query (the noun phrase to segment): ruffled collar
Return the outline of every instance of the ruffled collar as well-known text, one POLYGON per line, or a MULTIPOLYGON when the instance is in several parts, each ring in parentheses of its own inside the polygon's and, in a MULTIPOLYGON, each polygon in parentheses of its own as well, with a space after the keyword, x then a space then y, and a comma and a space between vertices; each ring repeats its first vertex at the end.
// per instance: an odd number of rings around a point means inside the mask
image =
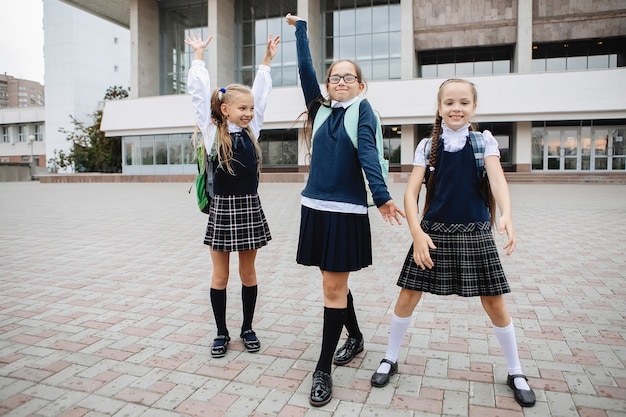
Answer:
POLYGON ((453 141, 458 141, 463 140, 464 142, 469 134, 469 128, 470 124, 469 123, 462 127, 457 130, 453 130, 447 127, 442 122, 442 130, 443 128, 442 137, 446 139, 453 141))
POLYGON ((227 126, 229 134, 230 133, 234 133, 241 132, 243 129, 237 125, 229 121, 227 121, 227 126))

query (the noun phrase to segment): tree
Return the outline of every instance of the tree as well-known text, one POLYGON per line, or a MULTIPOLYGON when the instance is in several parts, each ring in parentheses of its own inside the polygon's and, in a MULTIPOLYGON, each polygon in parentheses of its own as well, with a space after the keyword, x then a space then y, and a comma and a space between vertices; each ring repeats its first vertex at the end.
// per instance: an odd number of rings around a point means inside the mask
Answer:
MULTIPOLYGON (((106 137, 104 132, 100 130, 103 111, 99 109, 90 115, 94 124, 88 125, 78 120, 73 116, 69 116, 75 129, 69 130, 62 128, 58 131, 67 135, 67 140, 72 143, 69 153, 55 151, 55 157, 48 161, 56 167, 65 168, 71 168, 76 172, 93 172, 118 173, 122 171, 122 149, 120 137, 106 137)), ((104 100, 116 100, 128 98, 129 92, 121 86, 111 86, 106 91, 104 100)))

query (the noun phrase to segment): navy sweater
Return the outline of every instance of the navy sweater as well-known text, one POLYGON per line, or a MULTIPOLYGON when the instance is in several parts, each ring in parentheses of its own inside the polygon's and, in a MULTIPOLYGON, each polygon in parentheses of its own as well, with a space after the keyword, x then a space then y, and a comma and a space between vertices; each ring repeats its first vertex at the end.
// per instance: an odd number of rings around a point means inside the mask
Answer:
MULTIPOLYGON (((391 199, 382 175, 375 143, 376 118, 368 101, 362 101, 359 108, 358 152, 344 128, 344 120, 345 111, 343 107, 333 109, 331 116, 320 126, 313 139, 313 148, 308 181, 302 193, 303 196, 319 200, 350 203, 367 207, 367 198, 362 171, 366 174, 375 204, 379 207, 391 199)), ((306 21, 301 20, 296 23, 296 42, 300 80, 306 103, 309 108, 309 117, 315 117, 323 99, 312 62, 308 42, 306 21)))

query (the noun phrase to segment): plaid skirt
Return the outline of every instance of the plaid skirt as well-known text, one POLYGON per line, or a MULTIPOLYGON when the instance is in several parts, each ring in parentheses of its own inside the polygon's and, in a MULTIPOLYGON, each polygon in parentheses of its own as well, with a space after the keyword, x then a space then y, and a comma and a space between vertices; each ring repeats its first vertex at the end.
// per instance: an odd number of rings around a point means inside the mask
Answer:
POLYGON ((227 252, 234 252, 252 250, 265 246, 271 239, 271 235, 260 201, 258 194, 240 196, 225 196, 215 195, 212 199, 208 215, 208 222, 204 240, 204 244, 209 245, 214 251, 227 252))
POLYGON ((486 222, 479 222, 466 225, 456 224, 452 225, 422 220, 421 224, 424 231, 431 237, 436 248, 429 251, 434 264, 432 269, 421 269, 413 260, 413 245, 411 245, 398 280, 397 285, 411 290, 427 292, 439 295, 449 295, 454 294, 465 297, 480 296, 493 296, 511 292, 499 258, 490 223, 486 222))
POLYGON ((360 270, 372 264, 372 255, 371 232, 368 214, 356 214, 316 210, 302 205, 301 210, 301 219, 299 239, 296 260, 298 264, 310 266, 318 266, 322 271, 337 272, 347 272, 360 270))

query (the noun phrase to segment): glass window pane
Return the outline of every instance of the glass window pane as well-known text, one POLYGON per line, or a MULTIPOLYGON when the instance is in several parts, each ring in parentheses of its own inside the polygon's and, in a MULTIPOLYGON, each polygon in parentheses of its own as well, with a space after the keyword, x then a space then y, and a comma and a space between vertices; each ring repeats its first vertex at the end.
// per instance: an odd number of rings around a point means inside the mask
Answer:
MULTIPOLYGON (((389 6, 378 6, 373 8, 374 11, 373 16, 372 32, 387 32, 390 30, 389 25, 389 6)), ((399 26, 399 19, 398 21, 397 21, 399 26)))
POLYGON ((455 75, 459 77, 462 77, 469 76, 473 75, 473 63, 471 62, 464 62, 460 63, 457 63, 456 66, 455 75))
POLYGON ((356 30, 355 23, 356 15, 355 10, 345 10, 338 13, 339 19, 339 23, 338 32, 335 32, 335 36, 341 36, 352 35, 356 34, 356 30))
POLYGON ((493 65, 494 64, 490 61, 482 61, 480 62, 475 62, 474 65, 474 74, 477 75, 489 75, 493 73, 492 67, 493 65))
POLYGON ((549 58, 547 59, 546 60, 546 67, 547 71, 564 71, 566 68, 566 58, 549 58))
POLYGON ((372 8, 360 8, 356 10, 356 34, 363 34, 371 32, 372 28, 372 8))
POLYGON ((356 58, 357 62, 367 59, 372 59, 372 37, 371 33, 366 35, 360 35, 355 37, 356 45, 356 58))
POLYGON ((574 57, 568 57, 567 60, 567 70, 569 71, 582 70, 586 70, 587 68, 587 57, 585 56, 578 56, 574 57))
POLYGON ((389 62, 389 79, 400 79, 401 77, 401 62, 400 58, 395 58, 397 59, 390 59, 389 62))
POLYGON ((373 75, 371 79, 376 80, 389 79, 389 73, 388 60, 373 60, 373 75))
POLYGON ((609 62, 608 55, 596 55, 594 56, 589 56, 588 59, 588 68, 591 69, 601 69, 608 68, 609 62))
POLYGON ((392 57, 400 57, 401 55, 401 36, 400 32, 390 32, 389 35, 389 56, 392 57))
POLYGON ((438 76, 437 73, 437 65, 427 65, 421 67, 421 73, 423 78, 435 78, 438 76))
POLYGON ((508 60, 504 60, 502 61, 494 61, 493 64, 493 73, 496 74, 506 74, 510 73, 510 61, 508 60))
POLYGON ((454 77, 455 75, 455 65, 454 63, 450 63, 448 64, 442 64, 438 65, 438 72, 437 76, 440 77, 445 78, 454 77))
POLYGON ((355 59, 355 36, 346 36, 339 38, 339 45, 338 56, 336 53, 334 58, 335 60, 340 59, 355 59))
POLYGON ((546 60, 542 58, 540 59, 534 59, 532 60, 531 69, 532 72, 545 72, 546 70, 546 60))
POLYGON ((374 58, 385 58, 389 56, 389 33, 377 33, 372 35, 372 54, 374 58))
POLYGON ((154 165, 154 138, 151 136, 141 136, 141 154, 142 156, 141 165, 154 165))

